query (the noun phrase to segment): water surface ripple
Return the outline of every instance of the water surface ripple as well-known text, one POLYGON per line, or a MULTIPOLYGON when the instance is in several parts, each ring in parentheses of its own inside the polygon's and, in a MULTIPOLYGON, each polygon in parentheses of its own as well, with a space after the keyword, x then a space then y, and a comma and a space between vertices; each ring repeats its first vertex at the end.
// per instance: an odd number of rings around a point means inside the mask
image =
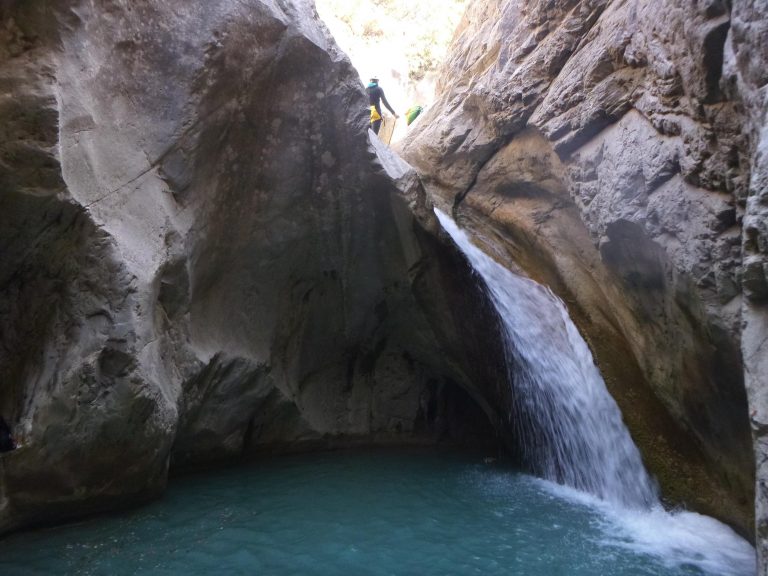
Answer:
POLYGON ((337 453, 282 457, 257 465, 175 479, 163 500, 123 515, 95 519, 78 525, 17 535, 0 542, 0 572, 3 576, 66 575, 211 575, 215 574, 282 575, 404 575, 691 576, 745 576, 754 574, 754 550, 722 524, 695 514, 653 516, 647 513, 619 512, 596 499, 502 467, 483 464, 480 458, 451 454, 382 452, 378 453, 337 453))

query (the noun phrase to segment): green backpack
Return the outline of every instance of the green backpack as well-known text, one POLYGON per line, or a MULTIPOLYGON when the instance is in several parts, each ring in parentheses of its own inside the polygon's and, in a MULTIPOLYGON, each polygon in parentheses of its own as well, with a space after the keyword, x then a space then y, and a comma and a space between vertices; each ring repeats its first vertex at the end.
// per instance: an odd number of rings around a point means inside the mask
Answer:
POLYGON ((410 125, 419 115, 423 109, 421 106, 417 105, 408 109, 405 114, 406 116, 407 125, 410 125))

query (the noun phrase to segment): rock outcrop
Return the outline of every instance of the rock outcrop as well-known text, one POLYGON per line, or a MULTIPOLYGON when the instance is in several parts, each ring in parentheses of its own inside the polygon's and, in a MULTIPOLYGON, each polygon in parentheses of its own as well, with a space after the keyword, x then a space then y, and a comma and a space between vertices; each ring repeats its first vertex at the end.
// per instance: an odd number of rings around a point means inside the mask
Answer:
MULTIPOLYGON (((591 348, 651 471, 658 476, 667 498, 728 521, 746 535, 753 534, 754 465, 744 378, 745 367, 758 434, 764 425, 765 359, 764 289, 765 273, 764 155, 757 141, 765 131, 765 18, 760 3, 734 2, 733 17, 726 2, 569 0, 556 1, 476 0, 468 9, 443 70, 439 98, 402 146, 403 155, 421 174, 432 196, 495 250, 491 252, 549 286, 565 300, 591 348), (745 122, 752 126, 752 135, 744 133, 745 122)), ((758 461, 763 462, 765 449, 758 447, 758 461)))
POLYGON ((162 492, 169 469, 272 451, 359 444, 454 441, 495 442, 493 428, 504 405, 503 363, 492 312, 463 259, 437 236, 417 178, 393 156, 369 141, 364 94, 354 71, 329 38, 308 0, 275 3, 256 0, 126 2, 115 0, 5 1, 0 8, 0 331, 0 412, 11 424, 20 448, 0 456, 0 531, 121 505, 162 492))

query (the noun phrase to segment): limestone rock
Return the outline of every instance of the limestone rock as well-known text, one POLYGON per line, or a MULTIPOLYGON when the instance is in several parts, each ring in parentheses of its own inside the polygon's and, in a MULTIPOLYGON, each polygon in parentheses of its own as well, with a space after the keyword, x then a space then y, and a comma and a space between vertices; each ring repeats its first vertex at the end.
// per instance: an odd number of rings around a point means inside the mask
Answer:
POLYGON ((402 154, 420 173, 431 195, 493 246, 493 252, 549 286, 564 299, 590 345, 648 465, 669 499, 727 520, 744 534, 751 534, 754 467, 743 373, 752 361, 742 353, 742 303, 759 300, 764 289, 764 247, 757 240, 762 226, 755 173, 749 138, 743 133, 745 93, 756 134, 764 129, 764 104, 758 91, 765 68, 737 51, 755 48, 764 34, 760 3, 734 4, 733 42, 727 41, 733 16, 725 2, 568 0, 558 1, 476 0, 469 5, 443 70, 438 100, 402 145, 402 154), (744 81, 722 72, 730 49, 744 81))
POLYGON ((112 507, 157 494, 164 488, 169 467, 192 466, 271 451, 378 443, 495 442, 491 423, 500 423, 504 410, 491 370, 502 365, 489 308, 468 267, 448 243, 434 237, 435 223, 415 175, 369 138, 364 93, 348 60, 336 48, 307 0, 275 3, 257 0, 120 2, 23 0, 0 6, 0 251, 0 412, 11 424, 22 447, 0 456, 0 531, 112 507))

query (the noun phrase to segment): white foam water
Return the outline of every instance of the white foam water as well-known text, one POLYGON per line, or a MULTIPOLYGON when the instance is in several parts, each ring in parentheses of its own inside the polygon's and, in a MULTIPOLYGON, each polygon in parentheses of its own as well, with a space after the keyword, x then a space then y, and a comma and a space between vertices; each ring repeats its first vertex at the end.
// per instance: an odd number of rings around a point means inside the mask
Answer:
POLYGON ((595 510, 601 519, 601 531, 604 535, 599 545, 625 549, 637 554, 652 556, 672 570, 690 568, 699 569, 693 574, 704 573, 719 576, 753 576, 756 572, 756 560, 754 548, 728 526, 710 517, 687 511, 666 511, 659 503, 646 510, 619 507, 579 490, 539 479, 538 483, 543 489, 557 497, 595 510))
POLYGON ((639 453, 622 421, 620 411, 607 390, 588 347, 571 320, 563 303, 548 289, 503 267, 474 245, 466 234, 446 214, 436 211, 441 223, 482 278, 503 324, 509 381, 513 389, 510 422, 516 427, 523 458, 533 473, 546 479, 577 488, 624 506, 646 508, 658 501, 656 486, 645 470, 639 453))
POLYGON ((509 382, 513 389, 510 418, 519 438, 521 455, 533 473, 560 486, 559 493, 599 508, 610 527, 606 532, 605 545, 628 547, 641 554, 653 555, 674 566, 695 566, 711 574, 742 576, 756 573, 754 549, 728 527, 714 519, 690 512, 667 512, 661 507, 656 484, 646 472, 639 453, 622 421, 618 407, 608 392, 588 347, 570 318, 565 306, 550 290, 501 266, 473 243, 467 234, 447 215, 435 209, 442 225, 482 279, 503 325, 509 382))

